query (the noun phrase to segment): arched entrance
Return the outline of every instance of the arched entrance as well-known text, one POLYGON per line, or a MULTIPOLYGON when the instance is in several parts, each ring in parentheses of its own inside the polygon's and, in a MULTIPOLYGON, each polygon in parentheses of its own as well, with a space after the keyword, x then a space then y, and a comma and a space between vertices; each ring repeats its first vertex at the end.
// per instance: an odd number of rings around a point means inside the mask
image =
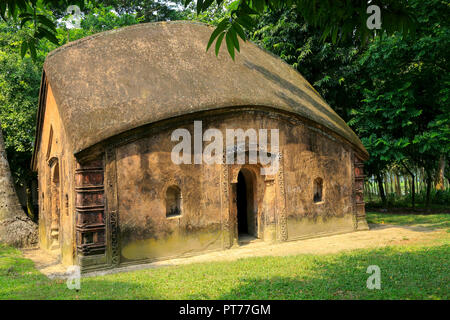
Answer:
POLYGON ((256 182, 256 178, 252 170, 243 168, 239 171, 236 188, 236 200, 237 218, 238 240, 242 241, 245 240, 250 240, 253 238, 258 238, 258 217, 257 210, 256 191, 257 187, 256 182))
POLYGON ((51 193, 51 230, 50 234, 51 238, 51 249, 56 249, 60 247, 59 241, 60 231, 60 183, 59 166, 58 159, 53 159, 51 162, 51 185, 50 189, 51 193))

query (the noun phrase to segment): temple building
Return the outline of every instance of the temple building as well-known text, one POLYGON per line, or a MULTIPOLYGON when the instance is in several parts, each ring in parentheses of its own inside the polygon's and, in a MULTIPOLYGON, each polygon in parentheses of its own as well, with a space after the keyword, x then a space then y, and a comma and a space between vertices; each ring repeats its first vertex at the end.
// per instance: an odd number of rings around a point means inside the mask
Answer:
POLYGON ((212 250, 225 250, 249 241, 280 242, 367 229, 363 197, 363 163, 369 156, 358 137, 295 69, 249 41, 242 43, 234 62, 223 44, 218 56, 205 48, 214 27, 192 22, 163 22, 142 24, 100 33, 65 45, 51 52, 45 60, 41 86, 35 147, 32 165, 39 178, 39 227, 41 248, 60 252, 62 264, 80 265, 83 272, 196 254, 212 250), (244 133, 244 145, 230 148, 225 141, 231 131, 244 133), (224 150, 215 149, 213 162, 201 158, 213 142, 224 150), (193 161, 175 161, 181 143, 185 143, 183 159, 193 161), (270 171, 269 164, 263 156, 277 162, 270 171), (245 161, 228 162, 242 155, 245 161), (257 133, 257 139, 251 139, 251 133, 257 133), (183 132, 191 138, 183 140, 183 132))

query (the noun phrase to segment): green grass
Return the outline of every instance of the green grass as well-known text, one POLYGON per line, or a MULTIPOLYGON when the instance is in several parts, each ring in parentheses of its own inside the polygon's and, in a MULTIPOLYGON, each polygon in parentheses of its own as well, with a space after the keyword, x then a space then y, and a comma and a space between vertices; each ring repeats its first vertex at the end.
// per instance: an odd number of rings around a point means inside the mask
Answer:
MULTIPOLYGON (((393 246, 377 249, 368 249, 351 251, 338 254, 248 258, 230 262, 214 262, 143 270, 82 279, 80 292, 67 289, 65 280, 50 280, 36 270, 31 261, 23 258, 20 251, 0 245, 0 299, 449 299, 450 240, 446 232, 442 237, 431 243, 393 246), (381 290, 370 290, 366 288, 366 281, 369 276, 366 272, 368 265, 378 265, 381 270, 381 290)), ((369 221, 399 224, 407 224, 449 222, 447 215, 436 215, 405 217, 401 215, 375 214, 369 213, 369 221)))
POLYGON ((382 224, 407 225, 424 225, 430 228, 450 228, 450 214, 413 214, 409 213, 405 214, 400 214, 368 212, 367 215, 367 223, 382 224))

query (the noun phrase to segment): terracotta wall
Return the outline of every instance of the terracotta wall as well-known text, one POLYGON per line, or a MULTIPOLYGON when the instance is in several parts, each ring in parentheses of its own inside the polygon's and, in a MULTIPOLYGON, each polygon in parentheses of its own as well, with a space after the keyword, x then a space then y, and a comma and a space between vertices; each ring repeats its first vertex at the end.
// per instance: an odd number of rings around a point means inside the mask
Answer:
POLYGON ((62 262, 66 265, 70 265, 74 263, 74 218, 73 179, 74 175, 73 171, 74 159, 73 155, 66 151, 68 148, 66 136, 60 118, 56 102, 53 96, 51 86, 48 84, 45 105, 45 109, 42 128, 41 137, 39 144, 37 163, 39 186, 39 239, 41 249, 56 250, 61 253, 62 262), (59 234, 57 240, 57 245, 55 246, 52 240, 52 213, 56 205, 59 209, 59 234), (55 174, 55 168, 59 168, 58 172, 59 178, 59 184, 58 188, 52 188, 52 180, 55 174))
POLYGON ((171 148, 174 144, 170 140, 170 132, 165 132, 151 138, 143 139, 117 149, 117 175, 119 218, 119 222, 121 234, 121 261, 125 262, 131 260, 175 256, 190 252, 222 248, 221 232, 220 165, 175 165, 171 160, 171 148), (167 188, 173 185, 179 186, 182 196, 182 213, 180 217, 166 218, 165 196, 167 188))
MULTIPOLYGON (((231 245, 228 235, 233 221, 228 221, 229 209, 223 200, 224 196, 231 197, 230 176, 223 176, 223 165, 190 164, 175 165, 171 160, 171 151, 176 142, 169 141, 172 131, 177 128, 185 128, 190 131, 193 139, 193 121, 188 121, 151 136, 117 147, 116 155, 119 224, 121 236, 121 262, 161 258, 193 253, 199 251, 223 249, 231 245), (165 193, 170 185, 178 185, 182 194, 182 213, 180 217, 166 218, 165 193), (228 186, 230 194, 223 188, 224 183, 228 186)), ((317 235, 351 231, 355 229, 352 166, 352 152, 349 146, 301 122, 263 111, 248 111, 215 117, 197 118, 203 121, 203 131, 209 128, 221 129, 225 138, 225 129, 279 129, 282 158, 281 172, 275 176, 273 183, 266 184, 267 190, 262 191, 264 200, 259 200, 259 210, 267 227, 276 222, 274 238, 280 239, 280 233, 284 232, 289 240, 317 235), (323 202, 313 203, 313 180, 319 177, 323 179, 323 202), (287 227, 284 231, 280 230, 280 215, 283 210, 287 227)), ((269 233, 260 236, 269 240, 269 233)))
POLYGON ((285 130, 285 147, 284 176, 286 188, 287 207, 286 205, 288 231, 289 239, 294 239, 325 234, 349 231, 354 229, 353 210, 352 159, 351 149, 341 143, 313 129, 301 125, 297 125, 285 130), (322 201, 314 202, 314 181, 317 177, 323 180, 322 201))

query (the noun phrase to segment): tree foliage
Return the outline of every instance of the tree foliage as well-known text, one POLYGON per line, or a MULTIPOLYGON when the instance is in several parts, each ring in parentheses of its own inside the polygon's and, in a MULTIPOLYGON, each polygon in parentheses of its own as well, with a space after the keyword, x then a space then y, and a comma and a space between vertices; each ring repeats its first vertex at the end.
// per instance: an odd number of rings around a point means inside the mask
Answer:
POLYGON ((428 180, 432 179, 438 168, 439 159, 448 159, 450 147, 449 137, 449 125, 450 119, 448 97, 449 87, 448 52, 450 37, 447 19, 449 12, 449 4, 438 0, 428 2, 425 7, 421 1, 409 1, 419 24, 414 38, 406 36, 402 33, 384 34, 371 40, 363 47, 360 38, 349 38, 334 43, 330 41, 322 41, 322 30, 310 24, 293 8, 287 8, 266 12, 258 22, 250 38, 280 57, 297 69, 319 92, 331 106, 342 117, 355 129, 371 156, 366 164, 367 174, 377 176, 381 181, 385 171, 390 169, 394 166, 402 169, 405 173, 414 175, 418 168, 424 168, 428 180))
MULTIPOLYGON (((239 38, 245 41, 247 39, 244 30, 250 30, 254 28, 257 22, 257 18, 267 12, 274 12, 293 8, 311 27, 320 27, 321 33, 320 39, 324 41, 329 39, 334 43, 354 38, 358 38, 364 43, 371 37, 378 34, 367 27, 368 12, 368 2, 364 0, 351 1, 343 0, 326 1, 290 0, 237 0, 231 2, 227 7, 227 14, 220 22, 210 38, 207 48, 211 47, 213 42, 216 41, 216 49, 221 46, 221 42, 225 38, 229 54, 234 60, 235 50, 240 51, 239 38)), ((377 5, 381 10, 381 21, 383 28, 383 33, 391 34, 397 31, 401 31, 405 34, 414 33, 415 27, 415 21, 407 1, 401 0, 375 0, 370 2, 370 5, 377 5)), ((225 0, 197 0, 196 9, 198 14, 207 10, 213 5, 222 6, 225 0)), ((193 2, 192 0, 183 0, 186 6, 193 2)))
MULTIPOLYGON (((12 23, 21 29, 21 41, 20 50, 22 58, 28 52, 34 62, 37 57, 37 51, 41 42, 47 40, 56 45, 60 45, 61 43, 57 36, 58 34, 58 19, 67 14, 67 10, 70 5, 77 5, 84 14, 89 16, 93 10, 96 15, 99 8, 108 8, 109 15, 116 14, 120 19, 133 17, 136 22, 147 22, 173 20, 182 19, 187 15, 169 3, 155 0, 109 0, 101 1, 93 0, 89 1, 85 0, 9 0, 0 2, 0 17, 5 22, 12 23), (110 12, 113 8, 114 12, 110 12)), ((114 27, 132 24, 134 22, 127 20, 114 27)))
POLYGON ((107 7, 112 7, 115 11, 121 15, 123 14, 134 15, 139 22, 145 22, 168 21, 184 19, 189 12, 182 10, 181 0, 166 1, 148 0, 104 0, 99 2, 95 5, 101 5, 107 7))
POLYGON ((321 30, 308 24, 296 9, 289 8, 267 13, 262 16, 251 35, 251 39, 287 62, 300 72, 315 88, 344 120, 350 120, 350 111, 361 99, 361 95, 353 86, 358 77, 359 67, 357 63, 361 51, 358 40, 353 41, 349 39, 340 43, 322 42, 321 37, 321 30))
MULTIPOLYGON (((58 43, 56 25, 56 21, 51 19, 52 12, 48 9, 52 8, 57 12, 64 8, 69 7, 69 1, 63 0, 9 0, 0 2, 0 16, 3 21, 12 23, 20 26, 21 32, 21 41, 20 50, 22 58, 28 51, 35 62, 37 55, 37 48, 40 42, 45 39, 57 45, 58 43)), ((71 0, 70 4, 75 4, 82 8, 84 7, 84 0, 71 0)))
POLYGON ((42 66, 44 55, 37 56, 37 63, 34 63, 28 58, 22 60, 17 49, 21 44, 21 37, 17 30, 16 26, 0 23, 0 120, 5 139, 5 145, 10 163, 16 182, 22 177, 31 175, 29 169, 30 157, 32 150, 34 136, 37 100, 41 78, 42 66))
POLYGON ((425 8, 420 0, 411 1, 411 5, 416 11, 420 23, 416 39, 412 40, 399 33, 373 41, 367 51, 363 53, 359 61, 361 69, 360 78, 356 87, 363 95, 363 101, 352 110, 353 118, 350 122, 355 128, 372 157, 368 164, 369 169, 376 171, 383 169, 383 165, 394 162, 407 163, 413 166, 424 168, 427 175, 427 194, 429 195, 432 179, 441 155, 448 157, 450 150, 450 121, 449 94, 450 74, 448 70, 448 49, 450 45, 450 32, 448 20, 449 5, 439 0, 430 0, 425 8))

